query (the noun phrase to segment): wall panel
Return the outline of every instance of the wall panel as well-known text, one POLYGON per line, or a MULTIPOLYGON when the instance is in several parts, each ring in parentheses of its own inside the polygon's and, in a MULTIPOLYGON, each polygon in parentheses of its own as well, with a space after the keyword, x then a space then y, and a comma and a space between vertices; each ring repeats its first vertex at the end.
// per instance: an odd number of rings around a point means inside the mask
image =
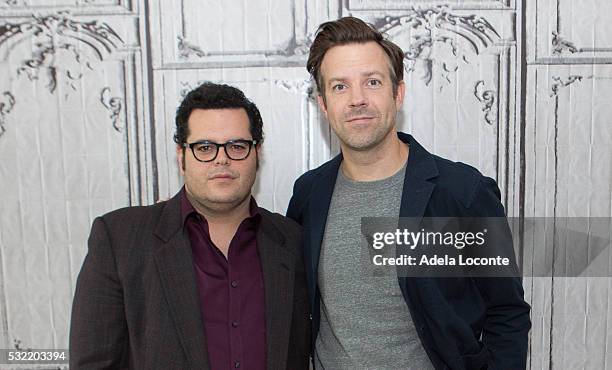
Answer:
MULTIPOLYGON (((473 165, 498 182, 508 215, 526 217, 612 217, 612 139, 610 101, 612 94, 612 6, 608 0, 457 0, 437 1, 415 0, 268 0, 228 2, 189 0, 0 0, 0 214, 0 348, 66 348, 73 285, 86 251, 86 241, 93 218, 113 208, 154 202, 172 196, 181 186, 173 140, 175 111, 185 93, 203 81, 230 83, 242 89, 261 109, 266 137, 254 193, 260 205, 284 214, 295 178, 339 153, 338 141, 316 105, 314 86, 305 69, 308 49, 319 23, 347 15, 359 16, 387 33, 405 52, 407 94, 397 127, 414 135, 432 153, 473 165)), ((610 278, 526 277, 525 293, 533 308, 529 369, 610 369, 610 278)), ((520 253, 521 262, 528 270, 544 252, 527 243, 520 253)), ((555 232, 537 230, 522 237, 552 246, 555 232)))
POLYGON ((0 348, 67 348, 71 301, 76 277, 86 252, 86 239, 93 218, 115 208, 149 201, 148 161, 143 150, 143 139, 139 134, 147 124, 143 121, 142 62, 139 47, 139 25, 130 4, 124 2, 99 4, 102 16, 85 13, 78 3, 73 9, 59 2, 53 7, 16 5, 0 17, 0 64, 3 72, 0 78, 0 170, 3 190, 0 194, 3 205, 0 218, 0 315, 1 319, 0 348), (121 16, 109 15, 109 11, 127 13, 121 16))

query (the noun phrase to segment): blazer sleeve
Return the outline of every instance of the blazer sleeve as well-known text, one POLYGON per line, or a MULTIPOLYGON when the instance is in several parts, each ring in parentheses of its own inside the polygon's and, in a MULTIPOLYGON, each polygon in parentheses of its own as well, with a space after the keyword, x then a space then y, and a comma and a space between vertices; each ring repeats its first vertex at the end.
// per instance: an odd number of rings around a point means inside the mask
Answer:
POLYGON ((303 216, 302 209, 304 206, 305 201, 304 200, 306 196, 305 191, 305 181, 307 174, 304 174, 294 182, 293 193, 289 203, 286 215, 287 217, 292 219, 298 223, 298 224, 303 225, 303 216))
POLYGON ((311 326, 308 297, 306 285, 305 267, 301 249, 302 241, 302 233, 301 228, 295 230, 293 242, 297 247, 295 275, 293 307, 293 314, 291 328, 291 335, 289 347, 295 349, 296 357, 295 361, 292 361, 292 369, 299 370, 308 370, 311 353, 311 326))
POLYGON ((124 312, 123 291, 117 270, 107 226, 102 217, 94 220, 88 243, 88 252, 78 277, 76 287, 72 310, 69 342, 70 352, 69 361, 71 369, 113 369, 128 368, 128 336, 126 320, 124 312))
MULTIPOLYGON (((525 369, 528 346, 528 334, 531 327, 530 316, 530 307, 524 300, 524 293, 520 277, 497 277, 495 278, 474 278, 486 306, 486 319, 482 339, 490 354, 488 365, 489 370, 502 369, 506 370, 525 369)), ((486 222, 486 217, 505 217, 504 209, 500 201, 500 192, 494 180, 483 176, 471 207, 472 215, 478 217, 484 217, 482 222, 486 222)))

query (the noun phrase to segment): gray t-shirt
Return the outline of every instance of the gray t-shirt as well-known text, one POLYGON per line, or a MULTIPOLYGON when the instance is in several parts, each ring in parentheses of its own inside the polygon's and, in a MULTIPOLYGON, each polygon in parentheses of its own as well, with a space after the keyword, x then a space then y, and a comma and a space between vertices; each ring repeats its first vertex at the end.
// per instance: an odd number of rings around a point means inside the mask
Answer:
POLYGON ((347 178, 339 170, 329 211, 319 262, 318 282, 321 296, 320 314, 321 318, 320 329, 316 342, 315 361, 316 369, 338 370, 345 369, 416 369, 423 370, 434 369, 418 337, 408 308, 404 300, 395 274, 373 274, 363 260, 366 240, 361 234, 361 217, 399 217, 399 211, 406 165, 391 177, 379 181, 357 182, 347 178))

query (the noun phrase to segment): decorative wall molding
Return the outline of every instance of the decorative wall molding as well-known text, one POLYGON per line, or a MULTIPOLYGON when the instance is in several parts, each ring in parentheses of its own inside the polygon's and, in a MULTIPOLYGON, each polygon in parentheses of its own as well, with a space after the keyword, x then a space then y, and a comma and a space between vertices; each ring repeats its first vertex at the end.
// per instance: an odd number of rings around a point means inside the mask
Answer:
POLYGON ((599 81, 608 80, 612 80, 612 77, 605 77, 590 75, 585 76, 579 75, 570 75, 565 81, 562 77, 556 76, 552 76, 552 80, 553 82, 551 86, 551 92, 550 97, 557 97, 560 90, 577 82, 581 82, 584 80, 594 80, 599 81))
POLYGON ((242 56, 246 56, 261 55, 265 57, 279 56, 286 57, 307 55, 314 36, 310 35, 307 39, 302 42, 298 42, 293 40, 287 44, 284 48, 276 50, 259 51, 231 52, 204 52, 201 47, 192 42, 188 41, 184 35, 177 35, 177 45, 178 55, 180 59, 198 59, 223 55, 242 56))
POLYGON ((151 23, 154 33, 161 32, 153 38, 157 44, 153 51, 154 68, 170 69, 181 68, 200 68, 204 69, 229 68, 268 67, 272 66, 287 67, 303 66, 318 25, 323 21, 340 15, 340 1, 316 0, 286 0, 252 1, 248 7, 250 13, 257 14, 256 18, 246 17, 245 21, 237 23, 235 19, 229 22, 217 22, 233 12, 232 8, 239 8, 243 5, 227 5, 225 1, 211 7, 206 3, 194 1, 169 0, 151 2, 151 23), (214 33, 206 32, 204 28, 212 26, 201 24, 206 19, 210 19, 216 29, 214 33), (223 43, 218 38, 228 37, 223 43), (231 29, 222 24, 231 24, 231 29), (195 16, 202 13, 202 17, 195 16))
POLYGON ((24 0, 4 0, 0 2, 0 5, 4 5, 8 7, 12 6, 16 6, 18 5, 23 6, 27 6, 28 5, 26 1, 24 0))
POLYGON ((131 0, 54 0, 52 1, 48 0, 44 1, 40 0, 0 0, 0 10, 11 10, 11 16, 17 16, 23 19, 30 16, 35 12, 39 12, 45 14, 55 11, 69 11, 75 14, 91 15, 92 13, 98 15, 124 15, 137 14, 138 10, 138 6, 137 1, 131 0))
POLYGON ((4 91, 0 97, 0 138, 6 130, 4 126, 5 126, 6 122, 6 117, 12 110, 15 104, 15 99, 10 91, 4 91))
POLYGON ((184 36, 177 36, 178 41, 178 45, 177 45, 179 53, 179 57, 182 59, 188 59, 194 55, 197 57, 201 58, 206 56, 206 53, 203 52, 201 48, 197 46, 186 40, 184 36))
POLYGON ((315 83, 311 79, 299 80, 293 80, 275 79, 274 84, 278 87, 286 91, 299 94, 306 97, 309 101, 316 102, 316 90, 315 83))
POLYGON ((182 99, 184 99, 189 92, 194 89, 194 85, 190 84, 189 82, 181 81, 180 84, 181 87, 178 96, 182 99))
POLYGON ((551 41, 552 42, 553 52, 552 50, 553 55, 560 55, 566 52, 571 53, 575 53, 580 52, 580 49, 575 46, 572 42, 565 39, 561 36, 559 34, 556 30, 552 32, 553 37, 551 41))
MULTIPOLYGON (((155 133, 151 115, 154 94, 149 94, 153 77, 147 57, 150 44, 145 23, 149 2, 126 0, 0 0, 0 61, 3 73, 0 85, 0 149, 6 158, 3 169, 14 177, 3 189, 4 201, 1 230, 15 229, 14 233, 4 233, 0 289, 0 342, 17 350, 26 351, 30 348, 67 348, 67 321, 76 274, 85 254, 88 219, 119 206, 150 204, 157 177, 154 157, 155 133), (20 139, 19 127, 31 126, 32 136, 54 141, 43 143, 43 152, 55 158, 53 166, 45 171, 27 172, 15 159, 28 151, 28 143, 20 139), (93 154, 96 159, 68 169, 63 163, 71 160, 62 155, 62 142, 88 148, 96 139, 100 144, 93 154), (39 222, 43 214, 50 215, 51 222, 39 231, 54 251, 54 257, 48 261, 37 257, 36 253, 44 253, 50 246, 43 243, 27 241, 18 228, 39 222), (44 185, 45 201, 19 209, 26 199, 18 195, 17 179, 27 178, 28 186, 44 185), (20 287, 28 286, 44 290, 46 285, 54 286, 57 292, 43 308, 20 287), (32 218, 4 217, 9 213, 26 208, 37 215, 32 218), (86 177, 91 181, 79 187, 73 180, 86 177), (26 264, 26 269, 5 267, 26 264), (57 202, 62 203, 61 207, 52 206, 57 202), (62 99, 68 92, 70 99, 62 99)), ((55 370, 66 366, 54 364, 55 370)))
POLYGON ((107 24, 96 20, 85 22, 71 19, 67 12, 59 12, 51 15, 43 16, 33 15, 28 21, 17 23, 6 23, 0 26, 0 53, 5 59, 15 48, 19 44, 27 40, 31 41, 34 46, 31 57, 23 60, 17 70, 17 75, 26 75, 30 81, 37 80, 42 73, 47 79, 47 87, 50 93, 54 93, 57 88, 59 77, 65 78, 66 85, 73 90, 77 90, 76 81, 83 77, 80 69, 84 67, 93 71, 94 61, 102 61, 109 57, 123 42, 116 32, 107 24))
POLYGON ((458 70, 460 61, 469 64, 469 55, 479 55, 501 38, 492 25, 483 17, 475 14, 466 16, 453 14, 448 6, 436 6, 428 8, 413 8, 409 14, 402 16, 389 16, 375 22, 374 26, 389 35, 409 28, 411 33, 410 42, 405 52, 405 58, 407 62, 405 69, 409 73, 419 69, 424 70, 423 79, 426 85, 430 84, 433 78, 434 67, 437 66, 443 80, 450 84, 450 75, 458 70), (442 60, 433 52, 437 48, 441 48, 451 52, 454 60, 442 60), (458 41, 464 41, 460 46, 458 41))
POLYGON ((13 341, 13 345, 14 349, 18 351, 30 352, 32 351, 32 347, 22 348, 22 341, 16 338, 14 338, 13 341))
MULTIPOLYGON (((414 0, 395 0, 391 1, 387 0, 345 0, 346 4, 345 6, 347 11, 368 11, 391 10, 404 9, 418 2, 414 0)), ((514 10, 516 6, 515 1, 511 0, 456 0, 451 3, 454 9, 467 9, 471 10, 476 9, 480 10, 499 9, 510 9, 514 10)), ((446 0, 446 3, 450 3, 451 1, 446 0)))
POLYGON ((123 126, 120 114, 123 108, 123 100, 119 97, 111 97, 110 88, 106 87, 102 89, 100 96, 100 101, 105 108, 110 112, 110 118, 112 122, 113 128, 118 132, 122 132, 124 126, 123 126))
POLYGON ((556 76, 552 76, 552 81, 550 97, 557 97, 560 90, 575 83, 575 82, 579 82, 585 79, 589 79, 593 77, 592 76, 570 75, 565 81, 562 77, 556 76))
POLYGON ((526 35, 532 41, 528 43, 530 64, 608 64, 612 62, 612 48, 606 26, 612 19, 609 4, 606 0, 601 0, 601 6, 594 2, 590 2, 574 7, 575 1, 567 0, 535 0, 527 2, 528 28, 534 30, 526 35), (591 14, 589 10, 592 5, 602 9, 597 14, 596 20, 591 14), (582 21, 591 17, 593 21, 582 21), (582 20, 577 23, 576 19, 582 20))
MULTIPOLYGON (((137 134, 150 125, 143 117, 147 102, 137 98, 138 90, 142 89, 142 63, 139 45, 126 45, 115 29, 123 31, 131 29, 134 24, 134 17, 127 17, 117 26, 107 24, 88 15, 86 21, 66 11, 42 16, 29 14, 16 21, 6 17, 1 20, 8 23, 0 24, 0 61, 4 61, 4 65, 17 67, 8 70, 9 74, 7 80, 12 81, 25 76, 31 81, 44 78, 43 83, 51 94, 62 94, 66 100, 83 84, 87 84, 87 91, 77 93, 90 95, 108 110, 114 131, 125 134, 127 151, 128 181, 127 187, 129 204, 136 205, 149 202, 156 190, 155 180, 147 179, 148 174, 153 173, 153 179, 157 176, 155 170, 145 166, 148 161, 143 161, 143 147, 146 155, 150 155, 150 148, 142 135, 137 134), (123 86, 121 96, 112 96, 111 91, 105 92, 103 82, 95 73, 107 72, 118 73, 118 79, 110 86, 123 86)), ((22 100, 15 89, 5 91, 17 101, 22 100)), ((6 113, 0 115, 2 122, 0 131, 6 130, 6 113)), ((4 112, 8 110, 11 100, 5 95, 4 112)), ((105 115, 104 110, 98 110, 99 114, 105 115)), ((151 166, 156 166, 153 159, 151 166)))
POLYGON ((482 110, 484 113, 484 119, 487 124, 492 125, 497 123, 497 117, 496 90, 485 90, 484 85, 485 85, 484 80, 480 80, 475 84, 474 91, 474 95, 479 102, 482 103, 482 110))

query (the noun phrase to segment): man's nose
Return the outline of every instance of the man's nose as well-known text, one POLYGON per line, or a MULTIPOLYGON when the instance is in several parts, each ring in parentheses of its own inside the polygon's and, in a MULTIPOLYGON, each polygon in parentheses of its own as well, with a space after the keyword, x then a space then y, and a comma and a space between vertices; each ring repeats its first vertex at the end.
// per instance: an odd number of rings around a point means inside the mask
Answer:
POLYGON ((367 105, 367 97, 362 87, 356 87, 352 89, 351 88, 350 102, 350 106, 353 107, 358 107, 367 105))
POLYGON ((229 164, 230 158, 228 157, 224 146, 220 146, 218 149, 217 157, 215 159, 215 164, 217 164, 224 165, 229 164))

